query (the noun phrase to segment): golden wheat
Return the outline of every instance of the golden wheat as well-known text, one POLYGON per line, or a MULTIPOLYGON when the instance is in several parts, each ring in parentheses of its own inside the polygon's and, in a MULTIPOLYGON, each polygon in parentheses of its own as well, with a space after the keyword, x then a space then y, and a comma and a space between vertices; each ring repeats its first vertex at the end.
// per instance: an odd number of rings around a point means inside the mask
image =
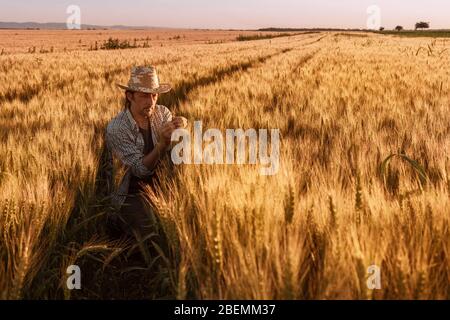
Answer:
POLYGON ((446 80, 450 71, 449 43, 438 40, 396 38, 372 34, 356 37, 330 32, 256 41, 215 44, 180 44, 167 47, 130 49, 113 51, 81 51, 4 54, 0 56, 0 213, 1 298, 105 298, 111 295, 100 283, 119 279, 112 276, 116 267, 130 276, 143 268, 126 269, 119 262, 121 254, 106 257, 102 254, 80 255, 72 247, 119 251, 114 243, 86 240, 106 235, 105 217, 110 211, 102 164, 104 126, 122 107, 122 93, 115 88, 114 82, 125 82, 132 64, 156 64, 163 81, 172 83, 175 90, 160 99, 176 114, 187 118, 190 124, 200 119, 207 128, 279 128, 282 136, 279 173, 273 176, 260 176, 258 165, 161 167, 162 180, 160 190, 148 191, 149 201, 159 215, 171 249, 167 268, 159 272, 160 287, 145 292, 129 289, 129 297, 217 298, 222 299, 425 299, 450 297, 449 243, 450 169, 450 87, 446 80), (96 271, 90 270, 86 289, 71 295, 62 286, 65 266, 77 262, 94 269, 98 259, 106 263, 96 271), (368 291, 366 285, 367 267, 374 264, 381 267, 382 290, 368 291), (401 154, 420 166, 420 172, 395 156, 380 173, 380 165, 392 154, 401 154))

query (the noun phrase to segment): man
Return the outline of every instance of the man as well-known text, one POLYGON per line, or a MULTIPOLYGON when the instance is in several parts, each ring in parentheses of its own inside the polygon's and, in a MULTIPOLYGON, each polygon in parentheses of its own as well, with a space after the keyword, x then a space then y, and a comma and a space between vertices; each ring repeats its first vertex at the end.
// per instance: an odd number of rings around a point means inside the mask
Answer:
POLYGON ((155 66, 139 66, 132 68, 131 75, 128 85, 117 85, 125 91, 125 108, 113 119, 109 122, 106 132, 106 144, 111 154, 115 155, 126 168, 125 174, 117 190, 112 193, 113 204, 119 211, 120 224, 126 233, 131 234, 141 239, 150 233, 154 231, 157 219, 145 203, 142 192, 146 186, 154 187, 155 171, 160 160, 170 149, 172 131, 186 125, 186 119, 179 117, 173 117, 169 109, 161 105, 157 105, 158 95, 171 91, 171 86, 167 84, 160 84, 155 66))

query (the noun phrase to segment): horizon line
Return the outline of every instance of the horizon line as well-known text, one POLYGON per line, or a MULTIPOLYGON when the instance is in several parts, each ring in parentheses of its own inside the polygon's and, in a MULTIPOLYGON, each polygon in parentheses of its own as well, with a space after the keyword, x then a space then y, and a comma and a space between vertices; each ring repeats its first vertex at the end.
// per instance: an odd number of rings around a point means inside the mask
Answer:
MULTIPOLYGON (((375 31, 380 31, 366 28, 344 27, 272 27, 274 26, 255 28, 250 28, 246 29, 240 28, 219 28, 197 27, 181 27, 159 26, 138 26, 121 24, 105 25, 100 25, 89 23, 81 23, 80 25, 81 27, 85 26, 107 28, 117 28, 121 27, 138 30, 141 29, 167 29, 190 30, 213 30, 236 31, 268 31, 264 29, 294 30, 346 30, 375 31)), ((0 25, 1 23, 8 24, 6 23, 17 24, 38 24, 42 25, 49 24, 57 24, 66 25, 66 22, 47 22, 27 21, 23 22, 13 21, 0 21, 0 25)), ((450 26, 445 28, 430 28, 427 30, 450 30, 450 26)), ((1 29, 26 29, 28 28, 0 28, 1 29)), ((56 29, 59 30, 84 30, 82 29, 56 29)), ((415 30, 406 28, 403 30, 415 30)))

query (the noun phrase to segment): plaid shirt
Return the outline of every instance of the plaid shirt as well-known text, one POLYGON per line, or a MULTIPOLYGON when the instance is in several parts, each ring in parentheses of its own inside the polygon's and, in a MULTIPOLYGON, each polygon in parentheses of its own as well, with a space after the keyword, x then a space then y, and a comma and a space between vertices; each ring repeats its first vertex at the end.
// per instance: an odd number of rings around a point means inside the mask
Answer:
MULTIPOLYGON (((112 156, 115 155, 127 169, 125 174, 117 190, 112 191, 112 204, 120 209, 125 200, 128 193, 130 181, 132 175, 142 178, 154 174, 155 168, 151 171, 143 164, 144 152, 144 140, 137 124, 128 108, 119 113, 116 117, 111 120, 107 126, 105 139, 107 148, 108 160, 109 168, 112 169, 112 156)), ((158 134, 159 130, 165 122, 172 120, 172 115, 169 109, 162 105, 156 105, 155 110, 150 119, 152 140, 155 146, 159 139, 158 134)), ((112 175, 110 171, 110 177, 112 180, 112 175)))

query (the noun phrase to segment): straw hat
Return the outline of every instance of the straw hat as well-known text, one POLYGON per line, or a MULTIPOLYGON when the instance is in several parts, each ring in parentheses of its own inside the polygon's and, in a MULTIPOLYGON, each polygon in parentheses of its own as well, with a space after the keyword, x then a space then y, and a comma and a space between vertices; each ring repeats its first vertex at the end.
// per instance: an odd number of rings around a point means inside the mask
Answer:
POLYGON ((171 86, 168 84, 160 84, 156 69, 154 66, 136 66, 131 68, 131 75, 129 80, 128 85, 117 84, 117 86, 123 89, 132 91, 136 92, 153 93, 166 93, 171 90, 171 86))

